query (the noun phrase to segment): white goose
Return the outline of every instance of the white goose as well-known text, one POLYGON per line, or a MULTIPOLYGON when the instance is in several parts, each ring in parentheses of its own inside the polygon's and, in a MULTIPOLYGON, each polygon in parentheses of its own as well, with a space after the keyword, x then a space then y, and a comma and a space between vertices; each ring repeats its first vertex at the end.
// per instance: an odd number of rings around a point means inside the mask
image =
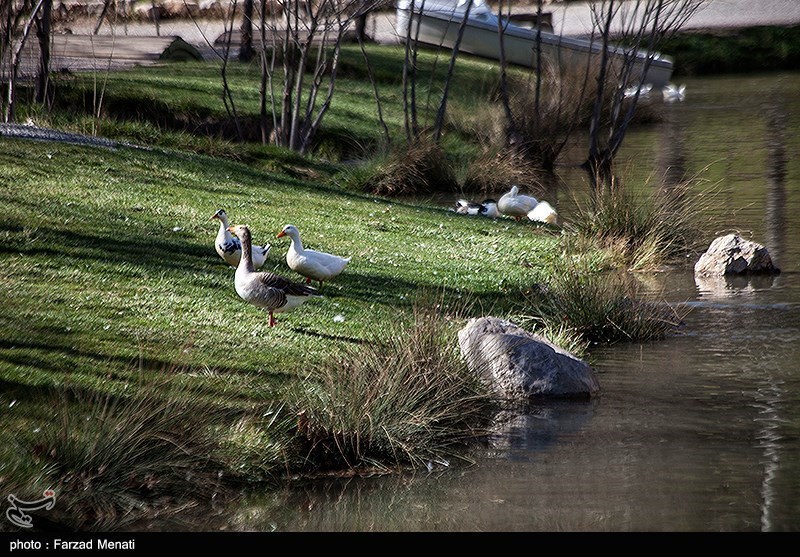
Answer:
POLYGON ((554 208, 546 201, 541 201, 526 215, 532 221, 537 221, 557 225, 558 215, 554 208))
POLYGON ((514 185, 511 190, 502 196, 497 203, 497 208, 500 213, 514 218, 518 220, 525 216, 537 205, 538 201, 535 197, 526 195, 519 194, 519 190, 518 186, 514 185))
POLYGON ((333 279, 341 273, 350 261, 350 257, 345 258, 332 254, 308 249, 304 249, 298 228, 288 223, 276 237, 280 238, 288 235, 292 241, 286 255, 286 263, 292 270, 305 277, 307 283, 311 283, 311 279, 319 281, 320 287, 324 281, 333 279))
POLYGON ((234 280, 235 290, 241 299, 259 308, 266 310, 269 314, 269 326, 273 327, 276 322, 274 317, 275 313, 289 312, 313 297, 321 296, 317 290, 302 283, 294 282, 276 274, 265 271, 256 272, 253 267, 250 229, 245 225, 238 225, 227 228, 241 240, 243 249, 240 263, 237 267, 234 280))
MULTIPOLYGON (((229 224, 227 214, 224 209, 219 209, 210 217, 209 221, 216 219, 220 221, 220 226, 214 243, 215 249, 219 256, 232 267, 237 268, 241 257, 241 244, 239 239, 231 234, 229 230, 229 224)), ((252 246, 251 251, 254 269, 258 269, 263 266, 271 248, 271 244, 266 244, 262 246, 252 246)))

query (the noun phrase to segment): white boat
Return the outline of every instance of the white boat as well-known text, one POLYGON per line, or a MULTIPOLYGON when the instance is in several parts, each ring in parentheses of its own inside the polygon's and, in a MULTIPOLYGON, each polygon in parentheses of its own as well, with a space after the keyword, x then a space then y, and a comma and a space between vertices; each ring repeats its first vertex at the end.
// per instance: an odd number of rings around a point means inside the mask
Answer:
MULTIPOLYGON (((537 67, 537 32, 542 60, 567 64, 584 64, 592 62, 590 54, 599 55, 602 51, 602 44, 599 38, 594 40, 562 36, 546 30, 518 26, 503 20, 505 60, 509 63, 529 67, 537 67)), ((460 25, 464 19, 468 0, 397 0, 397 12, 396 27, 399 38, 404 41, 407 36, 427 45, 453 49, 456 44, 460 25), (414 16, 409 27, 409 15, 413 9, 414 16)), ((499 60, 498 17, 482 0, 473 0, 459 50, 467 53, 492 59, 499 60)), ((673 69, 673 63, 671 59, 656 52, 632 51, 616 45, 609 48, 609 53, 621 60, 626 56, 636 56, 636 62, 628 83, 638 83, 644 70, 646 74, 644 82, 657 89, 663 88, 669 83, 673 69)))

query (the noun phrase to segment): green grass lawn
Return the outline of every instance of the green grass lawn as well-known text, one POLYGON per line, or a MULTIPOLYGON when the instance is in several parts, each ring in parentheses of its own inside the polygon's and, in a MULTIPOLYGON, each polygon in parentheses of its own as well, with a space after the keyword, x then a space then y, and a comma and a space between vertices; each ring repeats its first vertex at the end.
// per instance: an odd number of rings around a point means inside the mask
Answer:
POLYGON ((519 292, 530 286, 557 244, 553 234, 530 223, 462 217, 444 209, 361 196, 277 174, 255 171, 241 164, 198 156, 134 149, 120 150, 2 139, 3 271, 4 295, 0 358, 4 379, 30 385, 68 382, 106 389, 123 384, 142 369, 179 368, 175 377, 228 400, 247 398, 253 381, 268 384, 303 375, 308 362, 324 358, 333 344, 362 341, 391 321, 408 319, 406 311, 420 292, 434 290, 454 298, 475 299, 502 312, 513 311, 519 292), (233 288, 233 272, 212 249, 219 222, 208 220, 218 207, 226 208, 233 223, 249 224, 257 241, 274 245, 265 268, 298 280, 283 260, 289 242, 274 237, 287 222, 298 226, 308 247, 354 257, 344 274, 323 287, 324 298, 308 302, 292 313, 280 316, 277 327, 267 328, 267 314, 240 301, 233 288))

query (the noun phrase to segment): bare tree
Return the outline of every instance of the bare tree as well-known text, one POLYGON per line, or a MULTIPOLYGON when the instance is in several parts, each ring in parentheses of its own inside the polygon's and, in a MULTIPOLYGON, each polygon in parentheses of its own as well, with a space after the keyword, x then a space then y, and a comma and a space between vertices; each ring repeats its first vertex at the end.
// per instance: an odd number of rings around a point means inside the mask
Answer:
POLYGON ((473 0, 467 0, 463 17, 460 23, 455 43, 453 47, 449 64, 445 79, 442 95, 433 128, 433 137, 435 141, 439 141, 444 123, 449 92, 450 84, 451 84, 456 62, 460 47, 473 4, 473 0))
POLYGON ((544 171, 552 172, 558 157, 584 121, 583 115, 587 102, 590 65, 576 66, 572 60, 562 60, 559 49, 545 57, 543 46, 543 32, 541 23, 544 19, 543 0, 536 0, 536 24, 533 30, 530 58, 531 73, 524 79, 508 77, 505 49, 505 35, 511 20, 511 2, 508 3, 508 13, 503 13, 504 3, 500 0, 498 4, 498 31, 500 68, 499 85, 500 101, 505 116, 506 146, 514 153, 523 157, 544 171))
MULTIPOLYGON (((420 45, 419 35, 421 26, 419 22, 425 9, 426 0, 409 0, 403 4, 403 9, 409 13, 398 30, 403 36, 405 48, 402 74, 403 104, 407 143, 418 138, 423 128, 419 121, 419 109, 417 99, 417 64, 420 45)), ((453 47, 449 49, 449 62, 441 88, 442 92, 434 120, 429 129, 434 142, 438 142, 444 127, 448 100, 458 55, 474 0, 465 0, 463 10, 459 17, 456 39, 453 47)), ((444 34, 438 46, 434 45, 437 54, 431 69, 427 100, 424 105, 428 108, 437 73, 438 52, 442 51, 445 38, 444 34)), ((454 2, 452 16, 460 14, 454 2)))
POLYGON ((590 124, 587 159, 583 165, 595 187, 609 183, 613 176, 613 165, 614 159, 621 146, 639 100, 639 93, 646 82, 648 73, 658 50, 665 40, 673 36, 702 5, 705 0, 601 0, 593 3, 592 8, 594 31, 602 45, 599 57, 597 83, 590 124), (619 44, 623 52, 623 57, 613 55, 612 41, 619 44), (633 86, 634 94, 626 98, 625 90, 633 86))
POLYGON ((269 135, 274 143, 304 153, 310 150, 315 136, 331 104, 334 92, 342 45, 354 31, 355 23, 361 16, 381 4, 383 0, 277 0, 281 9, 279 17, 268 18, 263 14, 264 6, 262 2, 262 40, 260 44, 262 60, 262 103, 262 116, 269 105, 272 116, 273 132, 269 135))
POLYGON ((16 106, 17 84, 19 69, 22 59, 22 53, 39 14, 46 0, 39 0, 34 4, 26 0, 22 2, 15 13, 11 1, 6 7, 10 11, 4 19, 7 23, 3 30, 4 34, 3 43, 7 45, 8 56, 4 51, 3 59, 8 59, 7 88, 7 94, 4 115, 4 122, 14 122, 16 115, 16 106), (14 37, 23 21, 25 22, 21 30, 20 35, 15 44, 14 37))

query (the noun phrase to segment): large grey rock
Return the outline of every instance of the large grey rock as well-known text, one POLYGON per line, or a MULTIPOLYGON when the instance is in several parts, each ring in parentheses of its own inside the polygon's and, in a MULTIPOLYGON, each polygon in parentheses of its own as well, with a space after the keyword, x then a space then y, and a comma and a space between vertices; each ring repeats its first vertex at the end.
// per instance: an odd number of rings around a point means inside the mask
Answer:
POLYGON ((458 332, 459 346, 468 367, 492 387, 498 397, 510 400, 524 400, 540 396, 588 398, 600 391, 600 387, 593 369, 588 364, 549 342, 541 336, 531 333, 510 322, 492 317, 483 317, 471 320, 458 332))
POLYGON ((774 266, 767 248, 757 243, 745 240, 736 234, 730 234, 714 239, 706 251, 696 263, 694 270, 695 275, 703 277, 748 274, 779 273, 779 269, 774 266))

